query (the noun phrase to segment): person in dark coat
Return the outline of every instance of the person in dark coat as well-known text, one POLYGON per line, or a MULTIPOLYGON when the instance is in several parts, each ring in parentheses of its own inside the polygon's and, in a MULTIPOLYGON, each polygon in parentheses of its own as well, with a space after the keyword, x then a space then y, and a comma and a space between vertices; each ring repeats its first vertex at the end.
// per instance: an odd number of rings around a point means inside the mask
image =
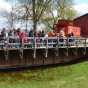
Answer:
POLYGON ((73 45, 74 41, 74 33, 72 32, 70 33, 69 33, 67 37, 68 37, 68 43, 69 45, 73 45))
POLYGON ((6 29, 4 27, 1 32, 1 35, 4 39, 6 36, 6 29))
POLYGON ((43 31, 42 29, 41 36, 42 37, 46 36, 45 35, 44 29, 43 31))
POLYGON ((29 37, 33 37, 34 35, 33 30, 30 30, 29 35, 29 37))

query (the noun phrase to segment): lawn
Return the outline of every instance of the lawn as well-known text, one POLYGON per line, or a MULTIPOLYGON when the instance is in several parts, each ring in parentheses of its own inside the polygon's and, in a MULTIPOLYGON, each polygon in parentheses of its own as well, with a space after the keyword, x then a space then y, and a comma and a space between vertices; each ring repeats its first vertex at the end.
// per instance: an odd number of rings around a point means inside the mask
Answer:
POLYGON ((9 72, 0 72, 0 88, 88 88, 88 62, 86 61, 87 62, 83 62, 76 64, 64 66, 59 66, 51 68, 40 69, 34 70, 30 70, 30 69, 25 71, 9 72))

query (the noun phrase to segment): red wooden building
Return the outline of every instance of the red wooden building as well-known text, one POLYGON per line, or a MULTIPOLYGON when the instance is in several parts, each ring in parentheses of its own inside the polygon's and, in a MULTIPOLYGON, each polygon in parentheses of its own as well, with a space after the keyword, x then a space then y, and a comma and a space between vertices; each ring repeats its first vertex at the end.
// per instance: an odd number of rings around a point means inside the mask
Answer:
POLYGON ((54 25, 54 30, 57 32, 61 32, 59 31, 63 29, 65 33, 65 35, 67 35, 72 32, 73 32, 75 36, 80 36, 80 27, 78 27, 74 26, 74 22, 70 20, 65 20, 61 19, 63 20, 57 20, 59 21, 55 24, 54 25))
POLYGON ((86 14, 81 16, 75 19, 74 20, 74 25, 80 27, 81 29, 81 36, 88 37, 88 13, 86 14))

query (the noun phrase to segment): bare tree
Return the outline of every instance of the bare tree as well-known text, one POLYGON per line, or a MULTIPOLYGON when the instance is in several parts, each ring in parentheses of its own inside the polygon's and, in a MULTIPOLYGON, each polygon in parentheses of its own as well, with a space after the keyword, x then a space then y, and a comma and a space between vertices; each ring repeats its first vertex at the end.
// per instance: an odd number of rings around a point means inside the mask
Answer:
POLYGON ((46 10, 48 6, 51 1, 52 0, 21 0, 23 1, 19 0, 18 0, 19 4, 18 8, 17 6, 18 13, 22 12, 21 13, 23 14, 19 14, 19 15, 18 18, 19 19, 24 21, 25 19, 26 23, 26 27, 27 29, 27 25, 28 21, 32 20, 33 22, 33 27, 34 31, 36 31, 36 27, 41 18, 46 10))
POLYGON ((73 1, 72 0, 52 0, 52 2, 51 2, 50 7, 48 6, 49 9, 47 10, 48 12, 45 13, 49 13, 49 16, 48 17, 46 17, 43 19, 43 22, 45 23, 49 29, 53 29, 53 26, 59 19, 67 19, 67 20, 73 20, 73 18, 76 16, 77 12, 74 10, 74 8, 72 7, 73 6, 73 1), (56 12, 56 13, 55 12, 56 12), (56 14, 56 15, 55 15, 56 14))
POLYGON ((7 24, 8 28, 13 29, 15 25, 16 21, 16 15, 14 11, 14 10, 13 6, 10 12, 4 12, 2 17, 5 19, 7 24))
POLYGON ((18 21, 23 21, 21 22, 26 23, 25 28, 28 29, 28 25, 29 21, 32 21, 33 24, 32 25, 35 32, 36 30, 37 24, 41 22, 45 23, 49 28, 53 29, 53 25, 56 21, 57 22, 58 19, 71 19, 75 16, 75 12, 73 8, 72 9, 73 1, 71 0, 17 0, 18 2, 16 6, 16 13, 18 21), (55 10, 57 13, 56 17, 54 11, 55 13, 55 10))

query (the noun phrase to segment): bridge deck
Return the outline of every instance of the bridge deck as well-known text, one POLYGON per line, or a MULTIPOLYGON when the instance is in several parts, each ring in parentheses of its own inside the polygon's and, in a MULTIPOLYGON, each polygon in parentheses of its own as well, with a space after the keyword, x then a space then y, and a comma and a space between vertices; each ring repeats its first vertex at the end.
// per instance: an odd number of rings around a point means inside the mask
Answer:
POLYGON ((24 65, 27 66, 27 65, 30 66, 47 65, 51 64, 55 64, 62 63, 74 60, 78 58, 87 56, 88 58, 88 43, 87 38, 75 38, 74 41, 68 41, 71 39, 65 38, 63 42, 61 42, 59 38, 55 37, 56 38, 46 38, 48 39, 40 38, 27 38, 28 41, 27 42, 23 42, 22 40, 22 43, 18 42, 12 43, 9 42, 5 43, 0 43, 0 68, 7 67, 5 68, 9 67, 24 66, 24 65))

